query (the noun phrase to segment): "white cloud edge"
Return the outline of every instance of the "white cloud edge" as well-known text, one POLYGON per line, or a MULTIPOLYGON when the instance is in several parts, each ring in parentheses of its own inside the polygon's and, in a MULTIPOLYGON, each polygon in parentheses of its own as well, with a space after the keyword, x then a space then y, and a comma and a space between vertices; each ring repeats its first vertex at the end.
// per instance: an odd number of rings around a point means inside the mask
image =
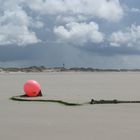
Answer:
POLYGON ((42 41, 37 37, 35 32, 29 28, 42 28, 44 25, 41 21, 37 20, 36 21, 31 17, 29 16, 25 10, 24 11, 22 6, 21 6, 19 1, 13 0, 13 3, 10 2, 12 1, 3 1, 2 4, 3 14, 0 15, 0 45, 12 45, 25 46, 30 44, 34 44, 42 41))
POLYGON ((116 47, 124 46, 125 47, 136 47, 140 48, 139 45, 140 47, 140 25, 138 25, 132 24, 131 26, 124 29, 125 30, 120 30, 112 33, 109 38, 109 42, 111 46, 116 47))
POLYGON ((131 8, 130 11, 134 13, 140 13, 140 9, 136 8, 131 8))
POLYGON ((104 40, 104 35, 103 33, 99 31, 99 27, 97 23, 93 22, 86 23, 84 22, 79 23, 77 22, 73 22, 69 23, 64 26, 57 26, 54 28, 54 32, 58 38, 59 40, 60 41, 68 43, 75 45, 79 45, 81 46, 85 44, 90 42, 91 43, 102 43, 104 40))
POLYGON ((75 16, 76 15, 80 15, 94 17, 105 19, 109 21, 114 21, 112 22, 118 21, 122 18, 124 14, 124 10, 122 6, 119 1, 120 0, 93 0, 95 1, 91 0, 56 0, 45 1, 33 0, 35 1, 30 0, 26 1, 27 0, 23 0, 23 1, 28 7, 34 11, 41 13, 39 14, 48 15, 61 15, 66 14, 70 16, 71 15, 75 16), (113 13, 113 17, 112 15, 113 13))

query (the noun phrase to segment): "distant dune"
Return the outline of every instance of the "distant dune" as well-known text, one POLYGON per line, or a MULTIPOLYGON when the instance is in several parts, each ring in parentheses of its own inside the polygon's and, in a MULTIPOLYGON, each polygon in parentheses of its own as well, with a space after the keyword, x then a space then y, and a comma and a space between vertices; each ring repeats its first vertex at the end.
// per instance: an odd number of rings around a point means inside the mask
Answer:
POLYGON ((67 72, 71 71, 78 72, 126 72, 130 71, 135 72, 140 72, 140 69, 105 69, 93 68, 87 67, 89 68, 81 67, 74 67, 70 68, 58 67, 54 67, 50 68, 43 66, 32 66, 28 67, 19 68, 15 67, 10 67, 6 68, 0 67, 0 72, 67 72))

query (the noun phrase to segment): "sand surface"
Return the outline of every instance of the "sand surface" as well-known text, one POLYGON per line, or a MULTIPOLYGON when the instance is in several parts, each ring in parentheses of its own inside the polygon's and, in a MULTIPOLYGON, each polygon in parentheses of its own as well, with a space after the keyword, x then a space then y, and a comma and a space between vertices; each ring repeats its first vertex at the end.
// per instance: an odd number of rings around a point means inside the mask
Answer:
POLYGON ((100 72, 96 73, 72 72, 53 73, 0 73, 0 139, 3 140, 48 140, 108 140, 138 140, 140 137, 140 104, 128 104, 106 105, 90 105, 84 106, 70 107, 54 103, 20 102, 13 101, 9 100, 9 97, 23 94, 22 85, 29 79, 35 79, 41 84, 43 93, 45 98, 52 99, 62 99, 67 101, 82 102, 90 101, 91 98, 98 99, 110 99, 133 100, 140 100, 140 72, 100 72))

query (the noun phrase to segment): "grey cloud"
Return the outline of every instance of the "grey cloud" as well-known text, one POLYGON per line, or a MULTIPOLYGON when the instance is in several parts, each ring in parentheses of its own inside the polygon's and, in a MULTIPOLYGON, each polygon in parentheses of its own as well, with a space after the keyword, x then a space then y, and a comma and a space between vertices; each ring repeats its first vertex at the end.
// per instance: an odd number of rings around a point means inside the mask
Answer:
POLYGON ((94 44, 95 45, 91 44, 89 46, 89 43, 86 47, 80 48, 84 51, 85 51, 90 54, 98 54, 100 56, 109 56, 107 57, 113 56, 111 57, 116 56, 120 56, 135 55, 140 55, 140 50, 137 49, 137 47, 131 48, 130 46, 129 48, 124 46, 119 47, 115 47, 105 46, 106 45, 102 46, 100 43, 100 47, 98 44, 98 46, 94 44))

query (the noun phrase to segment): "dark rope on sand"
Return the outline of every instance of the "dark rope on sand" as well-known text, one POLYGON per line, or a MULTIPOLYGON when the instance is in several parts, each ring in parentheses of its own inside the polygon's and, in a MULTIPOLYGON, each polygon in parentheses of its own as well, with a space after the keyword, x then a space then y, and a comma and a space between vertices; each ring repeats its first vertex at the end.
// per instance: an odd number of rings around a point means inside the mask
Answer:
POLYGON ((128 103, 140 103, 140 101, 124 101, 113 99, 115 100, 97 100, 91 99, 91 101, 83 103, 77 103, 67 102, 62 100, 48 99, 36 99, 27 97, 23 95, 19 96, 14 96, 10 98, 11 100, 18 101, 34 102, 49 102, 62 104, 68 106, 80 106, 90 104, 113 104, 128 103))
POLYGON ((131 100, 131 101, 115 100, 117 99, 111 100, 97 100, 91 99, 90 104, 113 104, 126 103, 140 103, 140 101, 131 100))
POLYGON ((48 102, 57 103, 69 106, 78 106, 86 104, 86 103, 81 104, 77 103, 73 103, 64 101, 62 100, 48 99, 35 99, 27 97, 28 98, 19 98, 23 96, 14 96, 9 99, 16 101, 20 101, 33 102, 48 102))

